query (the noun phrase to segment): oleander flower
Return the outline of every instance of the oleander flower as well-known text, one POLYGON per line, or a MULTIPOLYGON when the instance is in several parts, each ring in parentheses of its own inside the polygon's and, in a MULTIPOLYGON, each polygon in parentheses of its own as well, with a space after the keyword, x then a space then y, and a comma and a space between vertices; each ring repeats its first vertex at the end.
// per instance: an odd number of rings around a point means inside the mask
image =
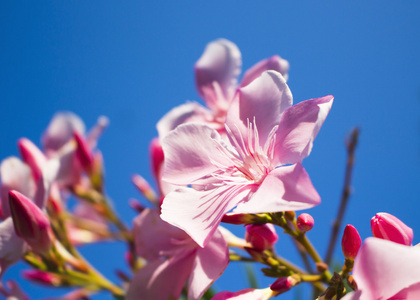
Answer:
POLYGON ((345 296, 342 300, 395 300, 399 299, 414 300, 420 299, 420 248, 403 245, 390 241, 372 237, 366 239, 363 244, 355 261, 353 272, 353 276, 357 284, 358 290, 345 296))
POLYGON ((201 248, 183 231, 161 220, 157 210, 145 209, 134 221, 133 231, 135 240, 136 251, 139 256, 148 260, 147 265, 136 272, 129 287, 126 298, 128 300, 140 299, 149 300, 155 300, 178 299, 188 279, 188 299, 200 299, 209 286, 221 275, 227 266, 229 261, 228 246, 221 233, 217 231, 205 248, 201 248))
POLYGON ((195 102, 190 102, 174 108, 169 112, 158 122, 157 127, 159 133, 159 137, 162 138, 170 131, 174 129, 179 125, 188 122, 202 122, 207 124, 221 133, 224 133, 224 125, 227 112, 238 88, 246 86, 259 76, 265 71, 272 70, 279 72, 287 79, 288 75, 289 65, 288 61, 283 59, 278 54, 259 62, 250 68, 244 75, 240 83, 238 85, 238 77, 241 72, 241 53, 236 45, 230 41, 225 39, 219 39, 209 43, 206 47, 203 54, 196 63, 194 68, 197 91, 204 100, 208 108, 206 108, 195 102))
POLYGON ((331 107, 333 100, 331 96, 308 100, 292 106, 292 95, 283 76, 276 71, 266 71, 261 76, 245 87, 239 89, 228 111, 225 127, 230 143, 222 138, 216 130, 204 124, 196 123, 183 124, 167 135, 162 142, 165 158, 163 180, 182 186, 166 195, 162 207, 162 219, 184 230, 201 246, 206 245, 219 224, 224 214, 233 210, 234 213, 260 213, 307 209, 320 203, 320 198, 301 164, 302 159, 310 154, 313 142, 331 107))

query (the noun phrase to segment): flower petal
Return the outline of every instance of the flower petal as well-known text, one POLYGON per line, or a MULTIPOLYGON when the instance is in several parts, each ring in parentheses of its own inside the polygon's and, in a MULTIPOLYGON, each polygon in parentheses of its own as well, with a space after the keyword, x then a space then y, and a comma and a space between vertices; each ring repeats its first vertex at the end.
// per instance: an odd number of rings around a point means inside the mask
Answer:
POLYGON ((220 232, 216 231, 209 243, 203 248, 197 249, 197 253, 189 280, 188 297, 190 299, 200 299, 204 293, 217 278, 219 278, 229 263, 229 255, 227 243, 220 232))
POLYGON ((185 231, 199 246, 204 247, 210 240, 221 220, 224 214, 231 210, 250 193, 250 187, 246 186, 237 186, 224 186, 208 190, 197 191, 191 188, 180 188, 168 194, 164 200, 161 209, 162 211, 161 218, 165 221, 185 231))
POLYGON ((0 224, 0 274, 3 274, 6 268, 10 265, 18 261, 27 249, 27 246, 23 239, 19 238, 16 233, 14 229, 13 221, 11 217, 9 217, 0 224))
POLYGON ((213 297, 212 300, 265 300, 269 299, 274 295, 273 291, 269 288, 263 289, 255 289, 249 288, 240 291, 234 292, 224 291, 220 292, 213 297))
POLYGON ((35 185, 32 176, 31 169, 18 158, 16 157, 11 157, 4 159, 1 163, 0 168, 1 184, 0 188, 1 192, 1 209, 3 218, 10 216, 9 200, 8 196, 8 192, 13 189, 18 191, 30 198, 33 198, 35 191, 35 185))
POLYGON ((227 103, 217 103, 221 100, 230 100, 235 92, 238 77, 240 73, 241 61, 241 53, 235 44, 225 39, 219 39, 212 42, 207 45, 202 55, 196 63, 194 68, 197 88, 199 93, 204 99, 208 107, 215 111, 217 111, 219 107, 224 107, 227 103), (216 83, 225 99, 212 99, 219 93, 214 87, 214 83, 216 83))
POLYGON ((126 300, 136 300, 140 299, 145 300, 155 300, 178 299, 191 271, 192 264, 195 257, 194 253, 190 252, 187 252, 181 256, 172 257, 166 260, 157 259, 150 262, 144 267, 137 271, 132 280, 126 295, 126 300))
POLYGON ((196 180, 219 169, 215 163, 227 166, 231 165, 231 162, 225 154, 219 150, 219 146, 222 142, 220 135, 214 129, 202 124, 191 123, 181 125, 167 135, 162 142, 165 158, 165 164, 163 172, 163 180, 173 184, 187 185, 191 184, 196 180))
POLYGON ((317 192, 313 186, 307 173, 300 163, 295 165, 280 167, 275 169, 269 173, 255 193, 248 202, 241 203, 234 211, 236 213, 257 213, 274 212, 307 209, 319 204, 321 200, 317 192))
POLYGON ((195 102, 191 102, 176 107, 171 110, 162 117, 156 125, 159 136, 162 140, 170 131, 174 129, 179 125, 188 122, 197 121, 195 122, 209 123, 212 119, 212 113, 204 107, 199 104, 195 102))
POLYGON ((259 62, 246 71, 240 84, 241 88, 242 87, 246 86, 261 75, 264 71, 273 70, 279 72, 286 80, 288 79, 289 63, 287 60, 283 59, 277 55, 271 57, 263 60, 259 62))
POLYGON ((175 241, 181 241, 190 238, 185 232, 176 227, 169 224, 161 219, 157 210, 146 209, 138 216, 133 220, 133 232, 137 254, 149 260, 156 259, 162 255, 162 253, 169 253, 179 246, 173 243, 175 241))
POLYGON ((248 122, 256 122, 259 138, 259 145, 264 146, 267 139, 273 128, 279 124, 282 113, 292 105, 292 94, 283 77, 280 73, 273 71, 265 71, 261 76, 245 87, 239 89, 239 92, 232 103, 227 116, 226 124, 232 132, 234 138, 238 141, 244 140, 245 144, 247 144, 248 126, 248 122))
POLYGON ((420 248, 402 245, 389 241, 376 238, 367 238, 364 242, 355 261, 353 272, 354 278, 358 286, 358 289, 362 291, 362 295, 368 299, 388 299, 404 289, 416 284, 420 284, 420 248))
POLYGON ((85 132, 85 127, 83 121, 76 115, 70 112, 62 112, 55 114, 44 134, 42 141, 46 152, 55 152, 70 140, 73 138, 73 132, 76 131, 82 134, 85 132))
POLYGON ((319 98, 312 99, 301 102, 287 109, 282 116, 276 135, 276 142, 274 152, 274 156, 275 164, 293 164, 301 161, 310 154, 314 140, 326 118, 331 108, 333 101, 333 96, 327 96, 319 98))

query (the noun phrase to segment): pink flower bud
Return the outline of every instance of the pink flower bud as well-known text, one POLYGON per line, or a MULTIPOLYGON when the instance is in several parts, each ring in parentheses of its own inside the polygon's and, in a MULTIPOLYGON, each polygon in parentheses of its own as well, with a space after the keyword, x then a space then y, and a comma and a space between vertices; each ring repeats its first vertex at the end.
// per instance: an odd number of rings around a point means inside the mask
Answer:
POLYGON ((46 164, 47 160, 45 156, 38 147, 29 140, 25 138, 20 138, 18 142, 19 151, 23 161, 31 168, 32 174, 36 184, 42 175, 42 167, 46 164))
POLYGON ((251 224, 246 226, 246 233, 245 237, 246 241, 252 245, 256 249, 261 251, 271 249, 274 244, 278 240, 278 236, 273 225, 271 224, 251 224))
POLYGON ((309 214, 305 213, 303 213, 299 215, 297 219, 297 225, 298 229, 302 232, 306 232, 311 230, 312 229, 314 225, 314 221, 313 217, 309 214))
POLYGON ((391 241, 408 246, 412 244, 413 238, 413 230, 396 217, 390 214, 386 213, 377 213, 371 220, 371 227, 373 236, 379 238, 391 241))
POLYGON ((34 204, 31 200, 22 194, 12 189, 9 193, 9 204, 16 234, 27 242, 31 246, 34 251, 41 253, 45 253, 51 248, 52 242, 52 230, 48 218, 39 207, 34 204))
POLYGON ((342 251, 345 257, 345 258, 354 260, 356 257, 361 246, 361 239, 359 234, 355 227, 352 225, 347 225, 344 230, 344 231, 341 243, 342 247, 342 251))
POLYGON ((153 203, 157 203, 158 201, 158 197, 153 189, 147 181, 141 176, 137 174, 134 174, 131 179, 132 179, 132 182, 143 196, 151 202, 153 203))
POLYGON ((225 223, 238 225, 243 224, 248 224, 252 223, 253 217, 251 214, 244 214, 226 213, 222 218, 221 222, 225 223))
POLYGON ((92 171, 93 163, 93 156, 92 151, 89 146, 86 140, 79 132, 75 131, 74 130, 73 134, 77 145, 76 154, 84 170, 89 173, 92 171))
POLYGON ((61 278, 54 274, 38 270, 24 270, 22 273, 23 277, 27 279, 44 285, 51 286, 59 286, 62 281, 61 278))
POLYGON ((160 142, 158 138, 154 138, 151 142, 149 148, 150 155, 152 163, 152 170, 155 177, 155 178, 159 178, 160 176, 160 170, 162 165, 164 161, 164 154, 161 143, 160 142))
POLYGON ((283 277, 279 278, 270 286, 271 290, 272 290, 278 293, 283 293, 289 290, 298 283, 299 283, 299 280, 296 278, 292 276, 287 276, 289 277, 283 277))

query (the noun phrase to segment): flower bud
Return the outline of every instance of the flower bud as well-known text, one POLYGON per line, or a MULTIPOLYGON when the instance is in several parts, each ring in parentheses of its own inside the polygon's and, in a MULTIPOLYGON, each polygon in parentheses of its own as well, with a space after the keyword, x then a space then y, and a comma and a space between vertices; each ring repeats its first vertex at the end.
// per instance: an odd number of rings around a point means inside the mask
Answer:
POLYGON ((238 225, 243 224, 248 224, 252 223, 253 219, 253 216, 250 214, 244 214, 226 213, 222 218, 221 222, 225 223, 238 225))
POLYGON ((299 215, 297 219, 297 225, 298 229, 302 232, 306 232, 311 230, 312 229, 314 225, 314 221, 313 217, 309 214, 305 213, 303 213, 299 215))
POLYGON ((62 279, 58 276, 54 274, 43 271, 37 270, 24 270, 22 273, 23 277, 27 279, 44 285, 51 286, 58 286, 62 283, 62 279))
POLYGON ((247 242, 251 244, 253 248, 261 251, 269 249, 272 249, 272 247, 278 239, 278 235, 276 233, 274 226, 271 224, 251 224, 246 226, 246 233, 245 238, 247 242))
POLYGON ((9 192, 9 204, 16 234, 27 242, 31 246, 34 251, 41 253, 47 252, 51 248, 53 233, 48 218, 39 207, 34 204, 31 200, 22 194, 14 190, 9 192))
POLYGON ((83 168, 87 173, 91 173, 93 165, 93 156, 92 151, 89 146, 87 141, 86 140, 79 132, 75 131, 74 130, 73 135, 77 145, 76 152, 77 158, 79 159, 80 163, 83 168))
POLYGON ((149 147, 149 151, 152 163, 152 170, 155 177, 155 178, 159 178, 160 176, 160 170, 162 165, 164 161, 164 154, 161 143, 160 142, 158 138, 154 138, 151 142, 149 147))
POLYGON ((293 276, 289 276, 287 277, 283 277, 279 278, 270 286, 271 290, 272 290, 278 293, 278 294, 283 293, 289 290, 298 283, 299 283, 299 278, 297 278, 293 276))
POLYGON ((41 178, 42 174, 42 168, 47 163, 47 159, 40 149, 28 139, 24 138, 20 138, 18 142, 18 148, 23 161, 31 168, 31 169, 35 184, 41 178))
POLYGON ((361 245, 361 239, 359 234, 355 227, 352 225, 347 225, 344 230, 344 231, 341 243, 342 247, 342 251, 346 259, 349 259, 354 260, 357 255, 361 245))
POLYGON ((137 174, 134 174, 131 179, 132 179, 132 182, 142 195, 148 200, 152 203, 157 203, 158 201, 158 197, 156 193, 147 181, 141 176, 137 174))
POLYGON ((396 217, 390 214, 386 213, 377 213, 371 220, 371 227, 373 236, 379 238, 395 242, 400 244, 407 245, 411 245, 413 240, 413 230, 396 217))

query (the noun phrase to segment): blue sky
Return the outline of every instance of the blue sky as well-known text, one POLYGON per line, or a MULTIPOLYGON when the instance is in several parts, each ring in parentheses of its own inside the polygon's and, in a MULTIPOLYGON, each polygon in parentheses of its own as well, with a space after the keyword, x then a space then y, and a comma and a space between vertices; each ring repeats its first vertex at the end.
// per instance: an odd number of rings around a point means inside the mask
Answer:
MULTIPOLYGON (((126 223, 130 224, 134 214, 127 204, 128 198, 140 197, 130 183, 130 174, 139 173, 151 180, 148 153, 149 140, 156 135, 155 123, 171 108, 188 100, 201 101, 194 87, 193 66, 209 41, 223 37, 235 42, 242 51, 243 71, 264 58, 277 54, 290 61, 289 84, 296 102, 330 94, 336 98, 329 116, 315 142, 313 152, 303 163, 322 198, 322 204, 310 211, 317 223, 309 236, 321 253, 325 253, 331 222, 337 210, 343 181, 345 160, 344 137, 356 125, 362 128, 354 172, 353 193, 344 221, 357 227, 363 239, 370 236, 370 218, 377 212, 383 211, 394 214, 415 230, 414 243, 420 242, 417 233, 420 228, 419 213, 420 151, 420 64, 419 55, 420 5, 417 1, 298 1, 189 1, 61 1, 23 2, 1 1, 0 6, 0 133, 1 140, 0 159, 17 154, 16 140, 24 136, 39 144, 41 134, 56 111, 69 110, 79 115, 90 128, 101 114, 107 116, 112 123, 98 144, 105 158, 107 177, 107 191, 126 223)), ((124 246, 105 244, 102 248, 86 247, 82 250, 98 268, 114 279, 113 270, 122 265, 124 246)), ((246 287, 242 266, 232 266, 216 285, 220 289, 238 290, 246 287)), ((279 242, 278 252, 286 257, 296 260, 287 237, 282 235, 279 242)), ((49 296, 50 292, 30 284, 22 285, 36 299, 49 296)), ((24 266, 20 265, 6 272, 5 278, 16 278, 24 266)), ((259 277, 262 288, 271 282, 259 277)), ((338 247, 335 257, 339 263, 342 258, 338 247)), ((294 299, 291 293, 278 298, 294 299)))

